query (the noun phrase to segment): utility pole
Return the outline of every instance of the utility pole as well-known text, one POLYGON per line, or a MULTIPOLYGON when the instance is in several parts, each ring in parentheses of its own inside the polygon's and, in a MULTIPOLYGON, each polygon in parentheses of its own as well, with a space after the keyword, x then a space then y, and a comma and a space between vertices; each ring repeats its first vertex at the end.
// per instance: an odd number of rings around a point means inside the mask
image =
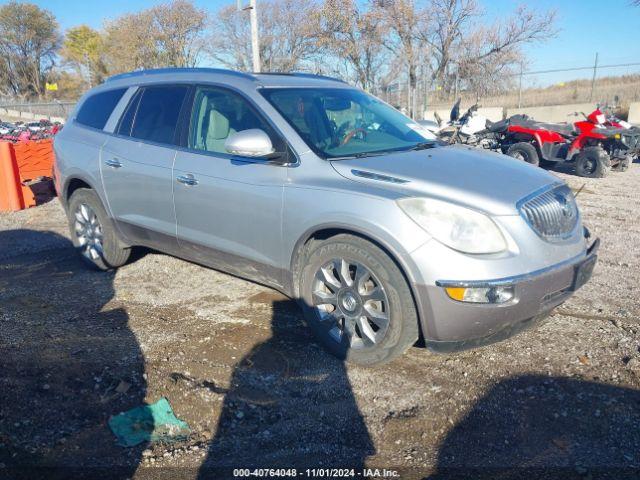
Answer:
POLYGON ((591 102, 593 98, 595 86, 596 77, 597 73, 598 59, 598 53, 596 52, 594 65, 593 70, 593 75, 592 79, 591 90, 589 100, 591 102))
POLYGON ((411 104, 411 96, 412 98, 411 91, 411 81, 410 74, 408 71, 407 76, 407 92, 406 90, 407 96, 407 104, 406 102, 407 108, 407 114, 410 118, 414 118, 412 117, 411 104))
POLYGON ((520 66, 519 84, 518 103, 518 108, 521 108, 522 100, 522 90, 523 70, 523 63, 521 63, 520 66))
POLYGON ((456 70, 455 80, 454 87, 454 102, 457 101, 459 90, 459 72, 457 68, 456 70))
POLYGON ((421 118, 425 119, 425 112, 427 111, 428 105, 429 86, 429 82, 427 78, 428 73, 425 66, 423 65, 422 71, 423 79, 424 97, 424 101, 422 110, 421 114, 421 118))
MULTIPOLYGON (((252 63, 253 71, 257 73, 261 72, 261 65, 259 47, 259 35, 258 28, 257 7, 256 0, 249 0, 249 6, 242 8, 242 10, 249 10, 250 16, 251 35, 252 57, 252 63)), ((238 9, 240 8, 241 0, 237 0, 238 9)))

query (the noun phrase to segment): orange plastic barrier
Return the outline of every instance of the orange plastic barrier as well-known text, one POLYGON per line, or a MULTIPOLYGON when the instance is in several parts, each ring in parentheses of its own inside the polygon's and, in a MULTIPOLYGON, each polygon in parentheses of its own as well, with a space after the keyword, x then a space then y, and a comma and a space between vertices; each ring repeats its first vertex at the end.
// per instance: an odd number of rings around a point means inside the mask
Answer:
POLYGON ((0 142, 0 211, 16 211, 37 205, 37 200, 30 186, 25 183, 29 181, 41 177, 52 177, 53 161, 53 139, 21 142, 15 144, 8 142, 0 142))

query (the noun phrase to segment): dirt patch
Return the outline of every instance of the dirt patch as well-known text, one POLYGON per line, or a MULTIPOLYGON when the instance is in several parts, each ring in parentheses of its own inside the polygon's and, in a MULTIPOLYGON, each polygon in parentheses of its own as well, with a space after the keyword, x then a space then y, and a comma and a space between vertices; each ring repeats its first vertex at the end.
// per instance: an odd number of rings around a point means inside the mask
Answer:
POLYGON ((490 347, 449 355, 436 355, 416 347, 391 364, 374 370, 345 365, 324 352, 314 341, 295 303, 272 290, 171 257, 149 251, 116 272, 102 273, 88 270, 75 254, 66 236, 66 222, 57 201, 17 214, 0 214, 0 392, 0 464, 106 467, 124 478, 153 476, 159 467, 184 467, 175 474, 194 479, 200 467, 214 473, 219 466, 360 466, 398 468, 406 478, 421 478, 430 473, 443 478, 463 467, 531 469, 532 477, 595 475, 614 468, 622 474, 640 466, 640 352, 639 298, 640 244, 640 165, 634 164, 629 171, 593 181, 558 172, 576 190, 586 183, 578 198, 586 225, 602 242, 600 261, 591 282, 536 329, 490 347), (118 448, 105 423, 111 415, 164 396, 169 400, 177 416, 189 423, 193 434, 185 443, 118 448), (124 394, 115 391, 122 380, 132 385, 124 394))

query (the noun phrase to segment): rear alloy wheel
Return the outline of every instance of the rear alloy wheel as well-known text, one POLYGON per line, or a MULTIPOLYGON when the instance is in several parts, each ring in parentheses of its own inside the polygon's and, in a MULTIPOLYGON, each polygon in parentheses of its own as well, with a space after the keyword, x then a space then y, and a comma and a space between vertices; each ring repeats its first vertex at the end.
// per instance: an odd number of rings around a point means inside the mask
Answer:
POLYGON ((97 195, 92 189, 78 189, 70 197, 67 210, 71 237, 74 245, 82 255, 83 260, 90 265, 101 270, 107 270, 124 265, 130 256, 130 249, 123 245, 118 238, 112 224, 97 195))
POLYGON ((507 155, 519 160, 538 166, 539 164, 539 157, 535 147, 531 144, 526 142, 520 142, 514 144, 509 147, 506 153, 507 155))
POLYGON ((102 227, 95 213, 91 207, 84 203, 80 203, 74 213, 75 221, 74 228, 81 253, 88 259, 93 262, 101 258, 104 254, 102 243, 103 239, 102 227))
POLYGON ((393 260, 380 248, 361 238, 345 234, 341 234, 326 240, 312 243, 312 250, 307 253, 300 281, 301 303, 308 323, 321 344, 339 358, 363 365, 371 365, 385 363, 400 355, 418 339, 418 320, 413 298, 405 278, 393 260))
POLYGON ((576 173, 579 176, 591 178, 601 178, 606 176, 611 167, 609 155, 604 150, 599 147, 586 147, 577 156, 575 165, 576 173))

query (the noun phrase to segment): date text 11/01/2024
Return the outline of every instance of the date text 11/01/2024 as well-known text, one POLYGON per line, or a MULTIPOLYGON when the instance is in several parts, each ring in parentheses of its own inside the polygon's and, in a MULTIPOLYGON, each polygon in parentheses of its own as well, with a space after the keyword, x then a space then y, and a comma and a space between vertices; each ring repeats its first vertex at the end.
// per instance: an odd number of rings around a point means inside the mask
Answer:
POLYGON ((234 469, 233 476, 238 478, 249 477, 295 477, 318 478, 352 478, 356 477, 365 478, 399 478, 399 471, 388 469, 366 468, 361 470, 357 469, 341 468, 317 468, 298 470, 293 468, 289 469, 261 469, 234 469))

